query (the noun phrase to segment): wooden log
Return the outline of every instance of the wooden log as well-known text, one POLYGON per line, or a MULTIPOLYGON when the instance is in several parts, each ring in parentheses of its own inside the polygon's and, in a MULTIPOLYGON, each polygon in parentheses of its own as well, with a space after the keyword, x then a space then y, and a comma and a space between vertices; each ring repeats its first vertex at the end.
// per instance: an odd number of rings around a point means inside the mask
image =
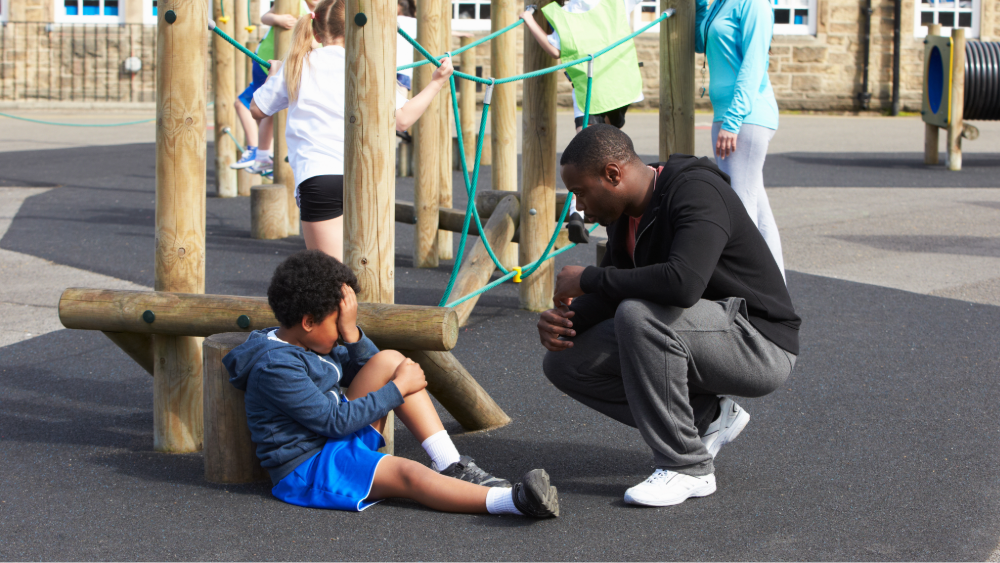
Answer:
MULTIPOLYGON (((439 95, 441 112, 439 146, 440 153, 439 206, 445 208, 451 208, 453 204, 453 172, 452 127, 453 112, 450 87, 446 85, 439 95)), ((441 22, 440 28, 442 52, 451 51, 452 37, 451 21, 453 5, 451 0, 440 0, 441 22)), ((438 256, 440 260, 451 260, 454 256, 453 235, 451 231, 439 229, 437 242, 438 256)), ((453 60, 453 64, 458 62, 453 60)))
POLYGON ((442 352, 407 350, 400 351, 420 365, 424 371, 428 385, 427 389, 462 426, 465 430, 474 431, 494 429, 508 424, 511 419, 479 384, 450 352, 442 352))
POLYGON ((412 142, 402 142, 398 144, 397 159, 397 175, 400 177, 410 177, 414 175, 413 166, 413 158, 414 148, 412 142))
MULTIPOLYGON (((516 137, 517 139, 516 104, 517 82, 495 86, 490 107, 490 118, 492 138, 492 163, 491 168, 492 190, 517 191, 518 187, 516 137)), ((503 78, 517 74, 516 64, 517 56, 517 35, 523 32, 519 30, 501 35, 491 41, 491 75, 495 78, 503 78)), ((491 0, 491 31, 495 32, 518 20, 518 4, 513 0, 491 0)), ((510 268, 518 265, 518 246, 508 244, 498 258, 505 267, 510 268)))
POLYGON ((660 55, 659 153, 661 161, 666 161, 673 153, 695 154, 694 118, 695 66, 695 4, 684 0, 668 0, 660 5, 661 11, 671 8, 677 10, 674 15, 660 23, 660 55))
POLYGON ((152 376, 154 372, 153 346, 152 335, 146 334, 127 333, 117 332, 109 332, 105 331, 104 334, 115 344, 152 376))
MULTIPOLYGON (((480 239, 463 263, 450 296, 448 300, 454 300, 473 292, 487 284, 495 269, 494 264, 480 239)), ((517 197, 510 195, 503 200, 484 227, 486 237, 497 256, 510 244, 519 222, 520 208, 517 197)), ((465 325, 479 297, 476 296, 452 308, 457 312, 460 326, 465 325)))
MULTIPOLYGON (((553 226, 551 218, 556 211, 556 94, 558 73, 552 73, 525 80, 523 96, 522 193, 520 197, 519 252, 519 263, 523 265, 538 259, 545 250, 550 239, 553 226)), ((520 307, 530 311, 542 311, 552 308, 554 288, 554 262, 549 259, 519 285, 520 307)), ((524 72, 528 73, 553 66, 557 62, 529 37, 524 44, 524 72)), ((548 29, 548 23, 540 9, 552 0, 541 0, 534 14, 535 21, 544 29, 548 29)))
MULTIPOLYGON (((296 184, 293 171, 290 164, 286 161, 288 150, 285 134, 287 122, 287 110, 283 110, 273 115, 273 183, 284 185, 286 189, 288 226, 287 230, 288 236, 294 236, 300 234, 299 210, 294 197, 296 184)), ((274 42, 276 59, 284 60, 290 48, 293 31, 284 29, 280 26, 274 26, 271 31, 275 36, 274 42)), ((274 14, 290 14, 298 18, 301 0, 274 0, 273 8, 274 14)))
MULTIPOLYGON (((415 151, 415 174, 414 197, 417 213, 417 222, 414 231, 414 266, 420 268, 436 268, 439 264, 437 212, 440 202, 441 161, 443 157, 441 149, 442 115, 441 95, 439 94, 428 106, 422 117, 414 127, 415 151)), ((442 0, 419 0, 417 7, 417 18, 419 22, 416 40, 431 53, 437 55, 444 51, 441 30, 442 0)), ((414 91, 419 93, 430 84, 434 66, 429 64, 415 68, 413 73, 414 91)), ((422 56, 415 54, 415 60, 421 60, 422 56)))
MULTIPOLYGON (((253 297, 76 288, 69 288, 63 292, 59 305, 60 320, 66 328, 170 336, 205 336, 225 332, 247 332, 279 325, 264 297, 253 297)), ((458 337, 458 317, 451 308, 359 302, 358 324, 380 348, 400 348, 445 351, 454 348, 458 337)))
POLYGON ((965 49, 966 41, 964 28, 952 28, 952 66, 951 89, 951 108, 947 131, 948 137, 947 166, 950 171, 960 171, 962 167, 962 144, 964 101, 965 69, 965 49))
MULTIPOLYGON (((357 275, 361 289, 358 295, 359 301, 374 303, 391 304, 394 300, 395 223, 393 219, 395 188, 394 150, 396 66, 396 5, 388 2, 362 2, 358 0, 348 0, 346 8, 346 38, 345 139, 344 218, 345 262, 357 275), (366 18, 357 17, 364 12, 366 18)), ((390 414, 383 432, 387 445, 382 451, 392 454, 393 448, 393 418, 390 414)))
POLYGON ((205 423, 204 456, 205 480, 216 483, 248 483, 268 479, 268 473, 261 466, 256 454, 247 422, 243 392, 229 383, 229 374, 222 362, 223 357, 246 340, 247 332, 218 334, 211 336, 204 341, 204 403, 203 407, 205 423))
MULTIPOLYGON (((461 210, 439 208, 439 227, 455 233, 461 233, 463 227, 465 214, 461 210)), ((414 223, 414 211, 412 203, 398 199, 395 206, 396 210, 396 221, 410 224, 414 223)), ((559 235, 554 246, 555 250, 569 245, 568 232, 566 228, 560 227, 559 235)), ((479 232, 474 221, 470 221, 469 235, 479 237, 479 232)), ((514 234, 512 242, 519 242, 520 227, 514 234)), ((551 230, 546 234, 546 245, 551 235, 551 230)), ((510 195, 510 192, 497 192, 510 195)), ((481 219, 488 219, 488 217, 481 217, 481 219)), ((550 229, 556 226, 550 225, 550 229)))
POLYGON ((268 185, 256 185, 251 187, 250 201, 251 205, 251 238, 268 240, 281 239, 287 237, 287 193, 285 187, 280 184, 272 184, 268 185))
MULTIPOLYGON (((160 17, 157 32, 156 97, 157 105, 156 137, 157 141, 156 169, 154 286, 159 291, 204 292, 205 261, 206 179, 206 77, 207 11, 204 4, 187 0, 164 0, 159 6, 160 17)), ((154 368, 154 449, 163 452, 197 452, 202 446, 202 364, 200 339, 189 336, 157 336, 153 340, 154 368)))
MULTIPOLYGON (((924 163, 928 165, 935 165, 939 164, 939 127, 931 124, 925 123, 924 163)), ((940 24, 929 24, 927 36, 939 36, 941 32, 941 28, 940 24)))
MULTIPOLYGON (((212 45, 213 57, 212 74, 214 101, 214 133, 216 190, 218 197, 228 198, 237 196, 237 171, 229 167, 236 162, 236 146, 231 137, 223 132, 226 127, 234 128, 237 120, 234 104, 236 98, 235 87, 235 49, 216 33, 212 33, 212 45)), ((222 18, 222 10, 231 15, 234 7, 233 0, 219 0, 211 3, 215 25, 229 36, 233 35, 234 22, 232 18, 222 18)))
MULTIPOLYGON (((249 34, 246 28, 251 24, 248 18, 248 0, 234 0, 233 5, 234 39, 241 44, 248 46, 249 34)), ((235 92, 237 96, 249 85, 248 77, 253 75, 247 73, 251 68, 248 63, 256 64, 249 57, 245 57, 240 53, 234 53, 235 58, 234 71, 235 92)), ((243 197, 249 197, 251 186, 261 183, 245 169, 236 170, 237 195, 243 197)), ((237 139, 244 139, 247 145, 256 146, 258 139, 246 140, 246 133, 240 120, 236 119, 232 126, 232 130, 237 139)))
MULTIPOLYGON (((491 190, 479 190, 476 195, 476 206, 479 213, 482 218, 490 217, 502 199, 511 194, 511 192, 491 190)), ((555 195, 555 205, 551 216, 557 220, 559 219, 568 194, 567 192, 557 192, 555 195)), ((513 194, 520 199, 522 195, 520 191, 513 194)), ((549 237, 551 234, 551 230, 549 230, 549 237)))
MULTIPOLYGON (((458 80, 460 127, 462 134, 467 169, 471 172, 474 166, 475 160, 476 141, 478 136, 476 108, 476 84, 469 80, 458 80)), ((463 72, 474 75, 476 71, 476 49, 472 48, 460 53, 460 66, 463 72)), ((464 47, 474 42, 474 37, 463 37, 460 44, 464 47)), ((456 158, 456 169, 461 169, 461 164, 456 158)))

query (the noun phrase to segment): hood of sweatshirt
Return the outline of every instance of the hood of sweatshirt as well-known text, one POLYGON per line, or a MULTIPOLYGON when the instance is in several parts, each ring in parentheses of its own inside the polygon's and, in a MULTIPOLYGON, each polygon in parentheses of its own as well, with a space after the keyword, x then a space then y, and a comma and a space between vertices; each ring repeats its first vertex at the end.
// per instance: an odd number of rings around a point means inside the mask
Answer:
POLYGON ((260 330, 253 331, 244 343, 231 351, 223 359, 223 363, 231 375, 230 383, 242 391, 246 391, 248 378, 255 365, 262 355, 273 349, 290 346, 290 344, 269 339, 266 335, 278 327, 273 327, 260 330))
POLYGON ((698 157, 680 154, 673 154, 666 162, 654 163, 649 165, 655 168, 661 166, 663 167, 656 189, 658 189, 662 186, 668 186, 682 174, 686 172, 697 170, 703 170, 708 171, 722 178, 726 183, 731 185, 730 177, 726 174, 711 160, 707 157, 698 157))

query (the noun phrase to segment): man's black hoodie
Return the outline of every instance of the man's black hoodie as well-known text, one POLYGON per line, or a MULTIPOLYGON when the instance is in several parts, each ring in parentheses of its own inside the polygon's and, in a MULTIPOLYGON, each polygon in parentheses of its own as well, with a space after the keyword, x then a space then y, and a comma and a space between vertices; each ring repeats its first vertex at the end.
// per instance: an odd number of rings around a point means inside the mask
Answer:
POLYGON ((629 217, 624 214, 607 228, 609 239, 605 256, 600 266, 586 268, 581 279, 581 287, 586 294, 574 300, 570 309, 576 312, 573 323, 578 334, 614 315, 620 301, 631 298, 647 300, 661 305, 689 308, 700 299, 712 300, 739 297, 746 301, 749 320, 760 333, 786 351, 797 355, 799 351, 798 333, 800 318, 796 315, 782 275, 766 243, 730 185, 730 178, 707 159, 684 155, 672 155, 666 163, 650 164, 653 168, 663 167, 655 184, 653 196, 637 228, 634 256, 629 256, 627 248, 629 217))

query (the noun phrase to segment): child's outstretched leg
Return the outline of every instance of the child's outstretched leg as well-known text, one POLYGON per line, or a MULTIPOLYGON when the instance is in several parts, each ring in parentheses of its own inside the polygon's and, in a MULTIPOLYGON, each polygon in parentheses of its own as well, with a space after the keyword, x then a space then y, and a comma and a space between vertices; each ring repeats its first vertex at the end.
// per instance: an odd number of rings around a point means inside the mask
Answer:
MULTIPOLYGON (((443 475, 489 487, 510 487, 510 482, 491 475, 478 467, 469 456, 461 456, 445 430, 426 390, 405 396, 404 403, 393 411, 416 438, 421 441, 423 447, 432 460, 432 467, 443 475)), ((410 369, 419 369, 418 365, 414 364, 399 352, 391 350, 385 350, 373 356, 359 372, 345 394, 350 401, 380 389, 392 380, 398 369, 404 369, 404 362, 408 362, 410 369)), ((384 419, 373 425, 381 432, 384 425, 384 419)))
POLYGON ((244 169, 253 165, 256 159, 257 149, 258 130, 257 123, 253 118, 249 110, 243 103, 242 99, 238 99, 233 103, 237 114, 245 133, 245 140, 246 146, 239 160, 230 166, 230 168, 237 169, 244 169))

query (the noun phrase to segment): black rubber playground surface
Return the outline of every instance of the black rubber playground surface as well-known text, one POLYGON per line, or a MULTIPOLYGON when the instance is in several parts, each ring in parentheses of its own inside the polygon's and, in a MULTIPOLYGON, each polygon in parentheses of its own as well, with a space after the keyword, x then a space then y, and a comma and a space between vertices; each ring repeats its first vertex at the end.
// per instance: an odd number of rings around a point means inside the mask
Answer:
MULTIPOLYGON (((561 492, 562 518, 548 521, 435 513, 405 501, 389 501, 359 514, 308 510, 274 501, 266 484, 220 486, 204 482, 201 454, 169 455, 153 452, 151 378, 99 333, 62 330, 0 349, 0 560, 82 560, 268 559, 623 560, 981 560, 992 554, 1000 535, 1000 441, 995 404, 1000 388, 999 308, 791 272, 787 280, 803 322, 802 351, 795 371, 783 389, 763 399, 739 401, 754 417, 739 441, 725 447, 717 460, 718 493, 671 508, 642 510, 622 503, 623 491, 651 473, 650 457, 637 432, 588 410, 554 389, 540 373, 541 356, 532 314, 517 310, 516 288, 505 284, 483 298, 454 352, 514 420, 510 425, 488 433, 465 434, 449 416, 444 418, 460 449, 492 471, 511 479, 534 467, 546 467, 561 492)), ((0 154, 0 186, 59 185, 25 201, 0 247, 148 285, 152 283, 153 146, 126 146, 0 154)), ((302 246, 301 239, 271 242, 249 240, 248 201, 208 198, 208 292, 261 295, 275 263, 302 246)), ((447 281, 447 264, 436 270, 411 269, 411 226, 397 225, 397 302, 434 304, 447 281)), ((840 156, 842 162, 826 164, 846 177, 877 176, 870 185, 891 185, 892 174, 840 156)), ((396 454, 427 462, 417 442, 399 428, 396 454)), ((593 262, 593 247, 581 247, 559 258, 559 264, 593 262)), ((411 182, 399 181, 399 198, 410 199, 411 182)))

